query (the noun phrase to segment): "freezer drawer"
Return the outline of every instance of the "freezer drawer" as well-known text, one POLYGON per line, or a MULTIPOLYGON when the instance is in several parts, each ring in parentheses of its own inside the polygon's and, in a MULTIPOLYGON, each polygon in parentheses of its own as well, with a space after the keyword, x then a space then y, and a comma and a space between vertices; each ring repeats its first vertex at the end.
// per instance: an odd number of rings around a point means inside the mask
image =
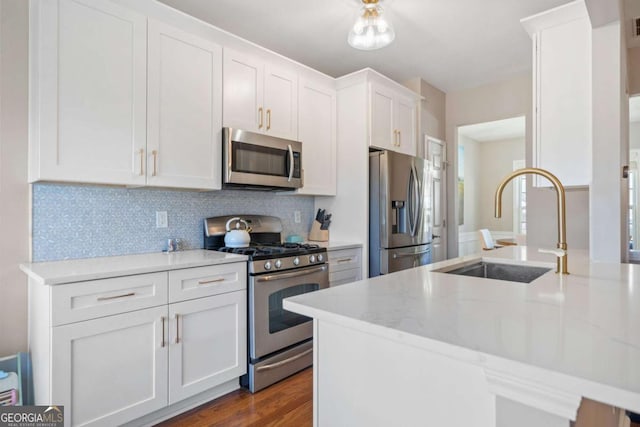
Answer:
POLYGON ((389 249, 380 249, 380 271, 376 274, 371 274, 377 272, 369 271, 371 276, 382 274, 386 274, 431 263, 431 244, 421 245, 401 248, 389 249))

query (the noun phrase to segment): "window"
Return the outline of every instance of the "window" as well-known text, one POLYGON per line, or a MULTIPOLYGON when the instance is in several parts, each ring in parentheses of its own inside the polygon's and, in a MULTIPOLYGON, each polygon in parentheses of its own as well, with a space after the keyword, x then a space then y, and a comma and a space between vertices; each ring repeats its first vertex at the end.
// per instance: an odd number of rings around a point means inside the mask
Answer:
MULTIPOLYGON (((513 228, 514 234, 526 234, 526 176, 523 175, 516 178, 513 182, 514 193, 513 200, 513 228)), ((517 160, 513 162, 513 170, 519 169, 525 167, 525 163, 524 160, 517 160)))

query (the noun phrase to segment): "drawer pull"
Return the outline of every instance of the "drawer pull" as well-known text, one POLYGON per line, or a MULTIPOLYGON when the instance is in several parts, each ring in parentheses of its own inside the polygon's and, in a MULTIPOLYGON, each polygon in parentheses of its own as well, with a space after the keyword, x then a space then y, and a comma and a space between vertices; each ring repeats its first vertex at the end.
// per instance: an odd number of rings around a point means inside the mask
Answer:
POLYGON ((350 257, 351 258, 345 258, 339 259, 335 262, 339 263, 350 262, 354 259, 350 257))
POLYGON ((162 336, 161 347, 164 348, 166 344, 165 341, 165 317, 163 316, 161 317, 162 329, 162 336))
POLYGON ((130 292, 128 293, 119 295, 109 296, 98 297, 97 300, 98 301, 103 301, 110 300, 134 296, 137 294, 134 292, 130 292))
POLYGON ((212 283, 221 282, 225 280, 225 278, 217 278, 215 279, 198 281, 198 284, 201 285, 208 284, 212 283))

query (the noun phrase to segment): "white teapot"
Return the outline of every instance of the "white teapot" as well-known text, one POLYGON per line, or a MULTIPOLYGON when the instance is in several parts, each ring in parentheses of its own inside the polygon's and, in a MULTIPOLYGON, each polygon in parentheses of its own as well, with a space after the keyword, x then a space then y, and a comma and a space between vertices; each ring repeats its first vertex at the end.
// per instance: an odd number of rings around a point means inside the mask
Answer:
POLYGON ((224 238, 225 246, 235 248, 248 247, 250 244, 250 236, 249 232, 252 231, 247 222, 239 217, 235 217, 228 220, 226 224, 226 233, 224 238), (235 220, 235 229, 230 228, 235 220), (239 228, 242 223, 244 225, 244 229, 239 228))

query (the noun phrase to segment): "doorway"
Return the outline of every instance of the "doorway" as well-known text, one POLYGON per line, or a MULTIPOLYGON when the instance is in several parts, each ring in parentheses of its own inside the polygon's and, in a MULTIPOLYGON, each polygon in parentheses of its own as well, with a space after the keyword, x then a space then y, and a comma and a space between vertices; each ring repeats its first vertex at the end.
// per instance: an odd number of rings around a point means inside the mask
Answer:
POLYGON ((482 229, 488 229, 494 239, 511 239, 524 243, 526 236, 526 177, 513 181, 513 191, 506 191, 503 195, 503 214, 501 219, 494 218, 494 197, 495 191, 502 178, 512 171, 524 165, 525 153, 525 115, 513 118, 462 126, 457 128, 458 164, 457 188, 458 192, 457 214, 458 222, 458 255, 462 256, 480 252, 482 247, 478 231, 482 229))
POLYGON ((447 195, 446 186, 446 146, 445 142, 439 139, 425 135, 424 138, 424 150, 425 156, 430 165, 431 177, 431 205, 432 209, 430 221, 432 232, 432 243, 431 248, 432 258, 432 262, 438 262, 446 259, 447 250, 446 209, 447 203, 446 199, 447 195))

